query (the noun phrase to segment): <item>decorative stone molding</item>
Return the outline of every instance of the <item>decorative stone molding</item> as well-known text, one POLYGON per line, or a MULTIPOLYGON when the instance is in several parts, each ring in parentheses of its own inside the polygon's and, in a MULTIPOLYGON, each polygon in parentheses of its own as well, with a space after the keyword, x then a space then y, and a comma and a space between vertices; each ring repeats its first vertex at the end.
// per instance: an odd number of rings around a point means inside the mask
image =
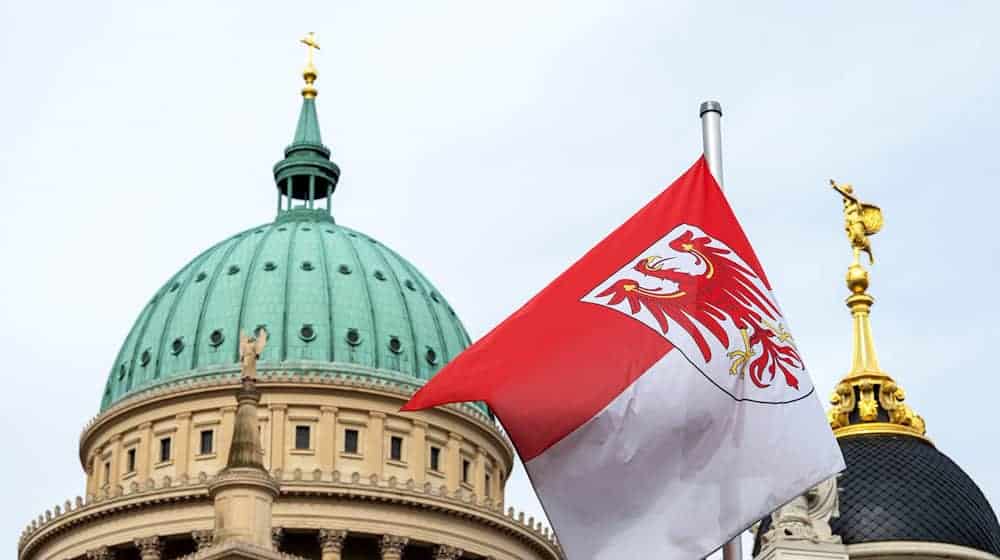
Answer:
POLYGON ((400 536, 386 534, 381 537, 380 544, 380 550, 383 560, 400 560, 404 549, 409 542, 408 538, 400 536))
MULTIPOLYGON (((392 488, 387 477, 375 481, 345 476, 335 470, 324 472, 323 480, 308 480, 292 481, 293 473, 281 473, 280 495, 301 497, 328 496, 338 499, 372 501, 397 504, 420 509, 427 509, 472 520, 494 528, 521 540, 533 548, 549 553, 559 550, 554 534, 533 519, 526 519, 526 515, 511 508, 504 509, 501 503, 472 502, 451 495, 444 486, 437 488, 429 483, 417 484, 411 479, 392 488)), ((22 533, 18 546, 20 555, 24 556, 51 537, 76 527, 92 523, 112 515, 133 514, 145 507, 181 501, 208 499, 208 486, 218 478, 203 473, 190 479, 186 485, 178 484, 166 477, 142 486, 138 492, 129 492, 122 496, 97 500, 70 500, 72 507, 61 510, 59 515, 47 521, 43 515, 31 522, 22 533)), ((831 488, 821 486, 809 493, 813 510, 817 512, 832 510, 837 495, 830 492, 831 488)))
POLYGON ((135 546, 139 549, 141 560, 160 560, 161 558, 162 546, 160 536, 152 536, 150 537, 138 538, 134 539, 135 546))
MULTIPOLYGON (((336 371, 324 370, 321 375, 317 369, 265 371, 259 372, 258 382, 262 389, 278 385, 323 385, 364 390, 393 395, 406 401, 421 386, 392 372, 338 363, 336 371)), ((86 440, 101 425, 118 414, 136 406, 141 406, 188 392, 231 388, 240 384, 239 368, 226 368, 207 372, 197 379, 185 378, 134 393, 94 417, 85 424, 80 437, 80 449, 83 450, 86 440)), ((468 403, 454 403, 437 408, 456 412, 490 431, 512 448, 506 435, 498 429, 491 418, 478 408, 468 403)), ((81 457, 81 463, 85 464, 85 457, 81 457)))
POLYGON ((98 548, 86 551, 86 556, 87 560, 113 560, 113 554, 107 546, 103 546, 98 548))
POLYGON ((809 541, 815 543, 841 543, 841 537, 833 535, 829 523, 830 519, 839 515, 839 501, 836 476, 821 483, 777 510, 772 515, 772 525, 762 537, 762 547, 781 541, 809 541))
POLYGON ((435 547, 434 552, 434 560, 458 560, 462 555, 464 551, 462 549, 443 544, 435 547))
POLYGON ((319 529, 318 538, 323 554, 332 553, 340 553, 347 535, 347 530, 337 530, 319 529))
POLYGON ((191 533, 193 539, 196 545, 196 550, 201 550, 206 549, 212 546, 214 537, 214 531, 210 529, 204 530, 196 530, 191 533))

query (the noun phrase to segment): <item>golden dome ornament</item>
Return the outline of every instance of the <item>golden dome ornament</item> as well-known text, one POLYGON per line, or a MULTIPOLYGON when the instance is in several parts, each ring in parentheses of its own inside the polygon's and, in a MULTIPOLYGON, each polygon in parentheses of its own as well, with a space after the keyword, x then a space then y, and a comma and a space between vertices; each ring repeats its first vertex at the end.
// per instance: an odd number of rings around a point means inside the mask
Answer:
POLYGON ((905 434, 925 439, 926 428, 923 419, 904 403, 905 393, 892 378, 880 368, 875 348, 870 320, 870 310, 875 300, 867 291, 869 287, 869 272, 860 263, 860 253, 868 254, 870 264, 874 263, 870 237, 882 229, 884 222, 881 209, 873 204, 862 202, 855 194, 852 186, 830 180, 831 187, 841 195, 843 200, 844 228, 854 255, 845 279, 850 295, 845 299, 853 320, 853 343, 851 368, 835 389, 830 401, 833 406, 828 413, 828 420, 837 437, 865 434, 905 434))

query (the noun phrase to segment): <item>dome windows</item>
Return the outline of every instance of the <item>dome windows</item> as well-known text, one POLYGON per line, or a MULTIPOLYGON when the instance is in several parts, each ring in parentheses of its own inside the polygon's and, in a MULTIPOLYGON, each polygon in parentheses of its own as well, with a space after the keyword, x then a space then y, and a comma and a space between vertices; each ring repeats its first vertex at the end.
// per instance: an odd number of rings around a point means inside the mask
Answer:
POLYGON ((184 343, 182 337, 176 337, 171 344, 171 351, 174 356, 179 355, 183 351, 184 347, 184 343))
POLYGON ((435 350, 428 346, 425 353, 425 358, 428 364, 432 366, 437 365, 438 361, 438 356, 435 350))
POLYGON ((405 287, 411 291, 415 291, 415 285, 412 280, 408 279, 404 281, 404 283, 405 287))
POLYGON ((342 274, 347 275, 351 274, 352 271, 350 267, 346 264, 341 264, 338 268, 338 272, 342 274))
POLYGON ((303 261, 301 265, 301 269, 304 271, 311 271, 315 268, 312 262, 307 260, 308 261, 303 261))
POLYGON ((302 231, 311 231, 311 228, 309 227, 301 227, 302 231))
POLYGON ((118 376, 119 374, 119 380, 124 379, 125 375, 126 375, 127 369, 125 364, 120 364, 119 369, 118 376))
POLYGON ((380 270, 375 270, 373 274, 373 275, 377 280, 381 281, 385 281, 386 279, 386 275, 380 270))
POLYGON ((180 287, 180 283, 175 281, 176 282, 173 282, 169 289, 169 292, 174 292, 180 287))
POLYGON ((263 270, 268 272, 273 271, 277 269, 277 265, 274 262, 270 261, 266 261, 263 266, 263 270))
POLYGON ((317 334, 315 329, 312 324, 306 323, 300 328, 299 333, 299 338, 305 342, 310 342, 316 339, 317 334))
POLYGON ((209 342, 211 346, 216 347, 220 346, 224 342, 225 338, 222 329, 216 329, 211 332, 209 336, 209 342))
POLYGON ((361 342, 361 336, 357 328, 349 328, 345 336, 345 339, 348 344, 352 346, 358 346, 361 342))
POLYGON ((199 272, 197 276, 196 275, 195 280, 196 284, 201 282, 207 278, 207 276, 205 272, 199 272))
POLYGON ((151 354, 150 349, 147 348, 141 353, 140 358, 140 365, 145 368, 151 361, 151 354))
POLYGON ((432 291, 430 295, 432 300, 438 303, 440 303, 440 297, 436 292, 432 291))
POLYGON ((230 265, 228 269, 227 270, 227 274, 230 275, 234 275, 240 272, 240 268, 239 266, 234 264, 235 265, 230 265))
POLYGON ((399 338, 395 336, 391 336, 388 345, 389 350, 395 354, 398 354, 402 352, 403 347, 402 343, 399 338))

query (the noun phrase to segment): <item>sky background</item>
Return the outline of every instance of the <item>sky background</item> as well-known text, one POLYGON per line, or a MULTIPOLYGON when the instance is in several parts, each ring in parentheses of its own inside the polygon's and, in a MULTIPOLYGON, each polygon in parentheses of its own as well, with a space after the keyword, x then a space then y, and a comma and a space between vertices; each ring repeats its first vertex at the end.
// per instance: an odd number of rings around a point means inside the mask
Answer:
MULTIPOLYGON (((312 29, 320 39, 318 108, 325 140, 344 173, 333 202, 337 222, 371 234, 409 259, 447 296, 475 339, 489 330, 690 166, 702 151, 698 107, 705 98, 722 101, 726 193, 763 262, 824 401, 849 364, 851 330, 843 276, 851 255, 844 235, 840 199, 826 185, 830 177, 853 183, 861 197, 884 207, 886 227, 873 241, 877 263, 872 272, 874 332, 883 367, 901 383, 935 443, 973 477, 993 504, 1000 503, 996 374, 998 238, 996 234, 1000 73, 997 2, 731 2, 332 2, 260 3, 0 2, 0 342, 4 357, 1 445, 5 506, 0 512, 0 543, 11 553, 26 522, 84 489, 77 451, 80 429, 96 413, 107 372, 136 315, 158 287, 197 253, 225 237, 273 218, 275 197, 270 168, 293 135, 305 52, 296 40, 312 29)), ((509 484, 508 502, 538 517, 541 511, 520 469, 509 484)))

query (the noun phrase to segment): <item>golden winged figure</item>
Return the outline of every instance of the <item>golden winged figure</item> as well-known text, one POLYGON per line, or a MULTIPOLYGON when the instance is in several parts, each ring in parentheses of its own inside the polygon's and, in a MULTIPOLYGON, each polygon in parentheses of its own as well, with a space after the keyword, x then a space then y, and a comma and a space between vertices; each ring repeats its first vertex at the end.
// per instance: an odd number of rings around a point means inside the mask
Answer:
POLYGON ((265 347, 267 340, 267 332, 264 328, 257 329, 256 336, 248 336, 243 332, 240 333, 240 352, 241 374, 242 379, 256 380, 257 362, 265 347))
POLYGON ((859 259, 859 254, 863 251, 868 255, 870 264, 874 263, 869 237, 879 232, 883 225, 883 218, 881 210, 878 206, 860 201, 854 194, 853 187, 849 184, 838 184, 831 178, 830 185, 842 196, 844 206, 845 230, 854 252, 855 264, 859 259))

